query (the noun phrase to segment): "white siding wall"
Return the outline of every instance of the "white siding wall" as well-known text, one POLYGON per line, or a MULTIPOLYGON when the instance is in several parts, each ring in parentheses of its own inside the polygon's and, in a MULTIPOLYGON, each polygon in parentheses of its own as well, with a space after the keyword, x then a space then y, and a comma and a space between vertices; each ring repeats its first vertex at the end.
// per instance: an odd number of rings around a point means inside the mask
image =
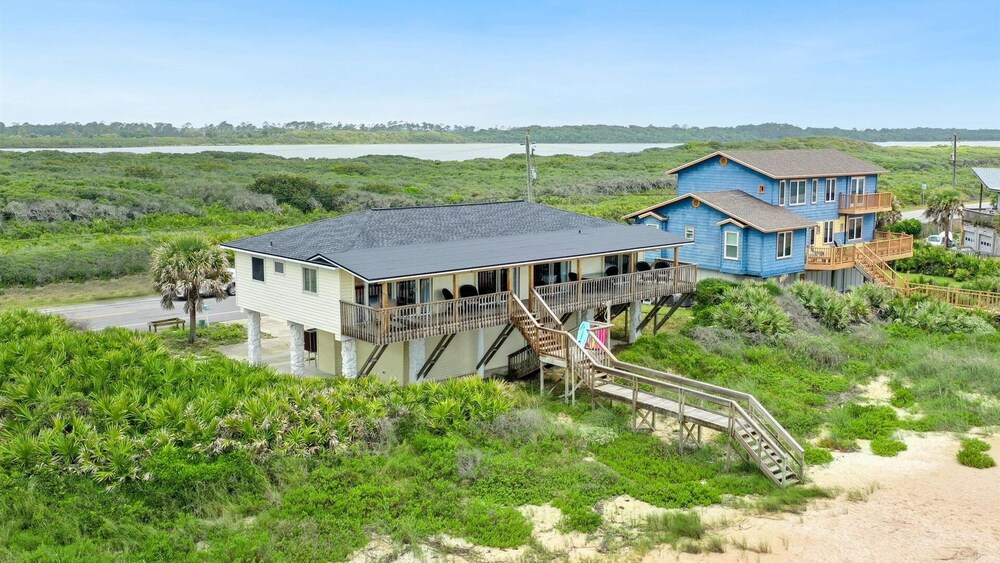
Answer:
MULTIPOLYGON (((236 251, 237 302, 240 307, 256 311, 268 316, 305 325, 306 329, 314 328, 339 335, 340 327, 341 271, 317 266, 317 293, 304 292, 302 288, 302 264, 284 261, 284 274, 274 273, 274 259, 264 256, 264 282, 252 279, 251 254, 236 251)), ((348 291, 353 292, 353 286, 348 291)))

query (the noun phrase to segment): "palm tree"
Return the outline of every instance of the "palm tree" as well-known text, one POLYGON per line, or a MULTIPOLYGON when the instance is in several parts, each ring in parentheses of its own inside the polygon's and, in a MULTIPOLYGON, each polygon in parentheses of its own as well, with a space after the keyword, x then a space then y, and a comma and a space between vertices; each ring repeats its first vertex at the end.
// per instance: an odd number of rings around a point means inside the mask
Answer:
POLYGON ((927 207, 924 212, 924 216, 933 223, 941 226, 945 234, 945 244, 946 248, 950 248, 951 244, 951 223, 956 214, 960 213, 963 207, 961 193, 953 189, 946 189, 937 192, 928 197, 927 207))
POLYGON ((151 271, 156 291, 161 294, 161 304, 164 309, 173 309, 174 305, 173 300, 177 297, 186 298, 184 310, 189 316, 189 342, 194 343, 196 336, 196 314, 203 306, 202 295, 207 294, 220 301, 226 297, 225 289, 231 280, 227 255, 221 248, 212 245, 202 239, 194 237, 182 237, 157 248, 152 252, 151 271))

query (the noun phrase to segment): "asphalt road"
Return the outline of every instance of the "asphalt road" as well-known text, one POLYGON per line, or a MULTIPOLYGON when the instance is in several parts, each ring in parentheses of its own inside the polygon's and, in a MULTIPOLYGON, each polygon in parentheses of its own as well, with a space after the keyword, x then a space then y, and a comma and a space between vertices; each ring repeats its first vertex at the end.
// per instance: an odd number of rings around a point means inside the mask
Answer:
MULTIPOLYGON (((108 327, 115 326, 138 330, 146 330, 148 321, 173 317, 188 318, 183 309, 184 301, 175 301, 174 310, 161 309, 159 297, 145 297, 119 300, 103 301, 71 306, 43 309, 44 312, 57 314, 82 323, 91 330, 98 330, 108 327)), ((205 301, 206 310, 198 315, 198 319, 204 319, 210 322, 239 320, 245 317, 237 306, 235 297, 230 297, 220 302, 210 299, 205 301)))
POLYGON ((918 210, 903 211, 901 214, 903 219, 917 219, 922 221, 926 221, 926 219, 923 215, 925 209, 916 209, 918 210))

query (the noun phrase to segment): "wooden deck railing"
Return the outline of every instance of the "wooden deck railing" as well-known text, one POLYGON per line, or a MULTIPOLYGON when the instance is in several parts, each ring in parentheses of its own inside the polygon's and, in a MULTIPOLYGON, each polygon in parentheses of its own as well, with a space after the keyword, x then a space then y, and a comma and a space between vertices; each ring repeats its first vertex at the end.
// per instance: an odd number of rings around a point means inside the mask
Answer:
POLYGON ((671 267, 604 277, 567 282, 539 287, 535 289, 537 295, 556 315, 598 307, 609 304, 613 305, 656 298, 674 294, 692 292, 697 281, 697 266, 693 264, 685 264, 677 267, 671 267))
POLYGON ((875 237, 873 241, 850 246, 836 247, 816 247, 810 248, 807 255, 806 270, 837 270, 853 268, 858 260, 856 248, 862 246, 876 255, 882 260, 893 260, 913 256, 913 236, 905 234, 885 232, 875 232, 875 237))
POLYGON ((839 199, 839 212, 843 214, 851 214, 870 213, 890 210, 892 207, 892 194, 888 192, 880 192, 871 194, 840 194, 839 199))
POLYGON ((492 294, 442 301, 384 308, 380 309, 342 301, 341 306, 342 334, 378 345, 387 344, 503 325, 510 321, 509 300, 509 291, 492 294))

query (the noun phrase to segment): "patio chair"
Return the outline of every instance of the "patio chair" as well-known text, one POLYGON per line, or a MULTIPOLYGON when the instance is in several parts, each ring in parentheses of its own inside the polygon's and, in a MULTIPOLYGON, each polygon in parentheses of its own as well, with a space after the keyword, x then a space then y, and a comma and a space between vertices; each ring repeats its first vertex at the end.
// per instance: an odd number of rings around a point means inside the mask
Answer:
POLYGON ((617 266, 609 266, 605 271, 605 276, 607 277, 619 275, 619 270, 617 266))
POLYGON ((462 298, 478 296, 479 294, 478 290, 475 285, 466 284, 459 287, 459 296, 462 298))
POLYGON ((656 260, 654 264, 654 269, 665 269, 670 267, 670 263, 664 260, 656 260))
POLYGON ((449 289, 443 288, 441 291, 442 297, 446 300, 450 300, 454 299, 454 295, 449 289))
POLYGON ((643 271, 647 271, 651 270, 651 267, 649 263, 645 261, 639 261, 636 265, 636 270, 641 272, 643 271))

